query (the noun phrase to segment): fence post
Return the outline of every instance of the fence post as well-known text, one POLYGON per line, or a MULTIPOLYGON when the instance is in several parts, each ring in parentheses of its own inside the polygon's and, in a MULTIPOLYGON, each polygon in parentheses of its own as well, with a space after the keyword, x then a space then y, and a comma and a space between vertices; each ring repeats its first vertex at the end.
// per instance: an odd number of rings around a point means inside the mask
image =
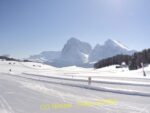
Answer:
POLYGON ((145 69, 144 71, 144 66, 143 61, 141 64, 143 72, 143 76, 146 76, 145 69))
POLYGON ((91 84, 92 79, 89 75, 88 80, 88 85, 92 85, 91 84))

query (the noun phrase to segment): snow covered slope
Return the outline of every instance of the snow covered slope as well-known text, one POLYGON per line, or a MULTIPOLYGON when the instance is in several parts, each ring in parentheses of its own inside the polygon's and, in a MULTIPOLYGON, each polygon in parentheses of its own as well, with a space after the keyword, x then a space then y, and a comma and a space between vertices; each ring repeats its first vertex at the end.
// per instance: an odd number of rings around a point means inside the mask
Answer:
POLYGON ((123 54, 130 55, 134 53, 135 51, 129 49, 125 46, 119 42, 115 40, 109 39, 104 43, 106 44, 102 45, 97 44, 90 54, 89 57, 89 61, 94 62, 94 61, 96 62, 102 59, 114 56, 119 54, 123 54))
POLYGON ((60 57, 61 52, 57 51, 43 51, 45 52, 41 52, 40 54, 30 56, 28 59, 29 60, 37 62, 52 62, 56 59, 60 57))
POLYGON ((6 61, 0 61, 0 113, 44 113, 42 112, 49 113, 71 113, 69 112, 76 113, 82 112, 89 113, 94 113, 105 112, 112 113, 116 112, 121 113, 149 113, 150 111, 150 66, 144 68, 146 72, 146 77, 143 76, 142 69, 131 71, 125 68, 123 69, 116 69, 115 66, 111 66, 95 70, 91 68, 87 69, 74 66, 68 67, 58 68, 46 65, 40 63, 28 62, 6 61), (104 105, 96 106, 98 105, 86 106, 77 106, 77 102, 92 102, 99 101, 102 99, 107 99, 116 100, 118 104, 112 105, 104 105), (49 109, 44 110, 44 111, 40 109, 41 105, 49 105, 64 104, 68 103, 74 106, 69 108, 49 109), (90 85, 88 85, 88 77, 90 76, 92 77, 92 81, 90 85))

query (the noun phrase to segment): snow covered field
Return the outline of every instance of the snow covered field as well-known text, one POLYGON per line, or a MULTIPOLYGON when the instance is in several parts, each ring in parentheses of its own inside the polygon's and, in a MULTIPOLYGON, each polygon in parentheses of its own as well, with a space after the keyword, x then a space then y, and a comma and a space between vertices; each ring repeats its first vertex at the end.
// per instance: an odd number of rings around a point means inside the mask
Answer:
POLYGON ((28 62, 3 61, 2 61, 0 61, 0 113, 68 113, 72 112, 73 113, 92 113, 90 112, 99 113, 150 113, 150 66, 146 67, 145 70, 147 76, 143 78, 143 74, 142 69, 132 71, 127 70, 129 69, 116 69, 115 66, 112 66, 96 70, 89 68, 82 68, 73 66, 71 67, 57 68, 38 63, 28 62), (113 99, 117 101, 117 104, 113 105, 91 106, 78 106, 75 104, 79 102, 96 101, 100 99, 113 99), (40 109, 40 105, 50 104, 52 105, 57 104, 64 104, 68 103, 74 106, 68 108, 50 109, 44 110, 40 109), (92 81, 91 85, 88 85, 88 77, 90 76, 92 77, 92 81))

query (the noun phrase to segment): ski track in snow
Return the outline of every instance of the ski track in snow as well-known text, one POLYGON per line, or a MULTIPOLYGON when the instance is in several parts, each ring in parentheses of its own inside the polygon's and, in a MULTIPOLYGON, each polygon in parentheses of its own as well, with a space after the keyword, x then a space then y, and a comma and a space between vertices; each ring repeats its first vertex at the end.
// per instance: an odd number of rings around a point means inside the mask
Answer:
MULTIPOLYGON (((72 98, 79 101, 80 99, 80 101, 83 100, 81 101, 88 100, 95 100, 99 98, 100 97, 95 96, 92 94, 90 94, 90 98, 88 95, 88 97, 84 97, 76 95, 74 95, 70 93, 65 93, 52 89, 47 88, 46 86, 34 83, 26 82, 24 82, 20 81, 20 82, 24 87, 40 92, 47 94, 52 94, 50 93, 56 94, 56 98, 59 97, 61 97, 64 103, 67 102, 65 103, 70 103, 72 102, 72 98), (71 98, 70 99, 70 100, 67 99, 71 98)), ((99 110, 103 109, 108 111, 110 112, 114 112, 114 110, 117 111, 119 109, 124 109, 126 111, 130 111, 131 113, 131 111, 135 113, 149 113, 148 109, 147 111, 146 108, 146 107, 141 110, 141 108, 139 108, 132 106, 128 106, 128 104, 122 103, 123 104, 119 103, 120 104, 114 107, 114 106, 112 107, 108 106, 102 107, 104 108, 97 106, 90 106, 93 108, 99 110)), ((11 111, 10 113, 12 113, 11 111)))
MULTIPOLYGON (((44 86, 40 86, 39 84, 39 86, 35 88, 34 86, 38 84, 23 83, 23 85, 28 88, 32 88, 30 89, 38 91, 42 92, 44 92, 42 91, 46 89, 48 91, 46 92, 47 94, 51 93, 55 94, 61 97, 64 102, 72 103, 70 102, 72 102, 72 98, 74 98, 76 100, 81 100, 79 101, 83 100, 81 101, 88 100, 95 100, 99 98, 100 97, 95 96, 92 94, 90 94, 90 98, 88 95, 88 97, 84 97, 76 95, 74 95, 70 93, 63 93, 53 89, 49 89, 44 86), (67 100, 70 98, 70 101, 67 100), (41 91, 40 90, 41 88, 41 91)), ((142 113, 149 113, 149 111, 145 108, 147 107, 141 108, 143 109, 133 106, 132 103, 129 107, 129 103, 119 103, 119 105, 111 107, 112 106, 106 106, 102 108, 103 107, 96 106, 92 106, 92 108, 94 108, 98 110, 99 110, 103 109, 111 112, 114 112, 114 110, 117 111, 119 109, 125 109, 123 110, 127 112, 142 113)), ((21 83, 22 85, 22 82, 20 82, 21 83)), ((104 99, 103 97, 102 99, 104 99)), ((119 111, 117 112, 119 113, 119 111)), ((70 88, 69 89, 70 91, 70 88)))
MULTIPOLYGON (((52 94, 56 95, 56 98, 61 97, 61 100, 62 98, 63 102, 67 102, 71 103, 73 101, 71 101, 72 99, 76 100, 80 100, 80 99, 84 101, 85 100, 93 99, 93 100, 98 98, 100 98, 92 94, 91 93, 89 98, 89 96, 87 97, 83 97, 70 92, 71 93, 64 93, 60 91, 56 90, 52 87, 53 88, 49 88, 45 85, 47 84, 41 83, 41 85, 39 81, 36 82, 32 80, 25 80, 25 81, 20 79, 16 77, 17 78, 11 80, 15 80, 17 82, 18 82, 24 86, 22 87, 24 87, 37 91, 41 93, 48 94, 52 94), (68 101, 68 98, 70 98, 70 101, 68 101)), ((148 112, 146 105, 144 109, 143 107, 142 109, 137 107, 136 105, 136 107, 133 105, 129 103, 124 103, 125 102, 121 103, 117 104, 119 105, 113 106, 105 106, 101 107, 97 106, 93 106, 91 107, 97 110, 103 110, 108 112, 106 113, 114 113, 112 112, 118 113, 128 113, 126 112, 131 113, 149 113, 149 110, 148 112), (121 112, 120 111, 121 109, 121 112)), ((4 100, 4 98, 0 97, 1 99, 1 104, 2 104, 4 109, 7 109, 7 111, 2 110, 5 112, 3 113, 14 113, 10 106, 8 105, 7 101, 4 100)), ((70 91, 75 89, 71 89, 69 88, 70 91)), ((12 74, 11 77, 13 77, 12 74)))
POLYGON ((32 73, 30 76, 31 77, 26 77, 22 75, 21 76, 19 75, 14 75, 13 73, 13 76, 16 76, 24 78, 33 80, 38 81, 50 83, 55 84, 59 84, 69 86, 83 88, 94 90, 106 92, 119 93, 120 94, 133 95, 146 96, 150 97, 150 92, 143 92, 134 90, 120 89, 116 88, 102 87, 91 86, 82 84, 67 83, 62 81, 51 81, 43 79, 37 78, 32 77, 32 73))
POLYGON ((8 103, 5 98, 0 95, 0 104, 1 108, 0 109, 0 113, 15 113, 11 107, 8 103))

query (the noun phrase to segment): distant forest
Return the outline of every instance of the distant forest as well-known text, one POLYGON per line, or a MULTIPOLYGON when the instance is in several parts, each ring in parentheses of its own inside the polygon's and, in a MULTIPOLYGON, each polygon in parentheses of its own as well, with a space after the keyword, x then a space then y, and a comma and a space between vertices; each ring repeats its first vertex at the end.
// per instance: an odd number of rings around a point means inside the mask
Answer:
POLYGON ((20 61, 18 59, 10 58, 7 56, 0 56, 0 59, 10 61, 20 61))
POLYGON ((135 52, 133 55, 129 56, 131 55, 118 55, 108 58, 101 60, 94 64, 94 68, 96 69, 112 65, 121 65, 123 61, 124 62, 125 62, 127 66, 128 64, 128 66, 130 70, 134 70, 142 67, 142 63, 143 63, 145 67, 147 64, 150 64, 150 49, 146 49, 141 52, 135 52))
POLYGON ((27 62, 31 62, 28 60, 21 60, 13 58, 7 57, 9 56, 0 56, 1 61, 2 60, 11 61, 20 61, 27 62))

